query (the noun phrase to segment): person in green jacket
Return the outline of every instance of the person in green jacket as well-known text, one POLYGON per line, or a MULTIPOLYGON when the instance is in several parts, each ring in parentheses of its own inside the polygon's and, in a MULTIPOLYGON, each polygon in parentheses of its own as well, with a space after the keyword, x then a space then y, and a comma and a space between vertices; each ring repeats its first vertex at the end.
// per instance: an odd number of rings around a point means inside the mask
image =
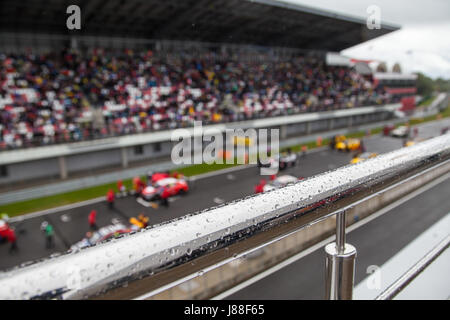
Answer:
POLYGON ((41 229, 43 229, 46 239, 46 248, 49 249, 54 247, 53 237, 54 235, 54 229, 52 225, 45 221, 41 226, 41 229))

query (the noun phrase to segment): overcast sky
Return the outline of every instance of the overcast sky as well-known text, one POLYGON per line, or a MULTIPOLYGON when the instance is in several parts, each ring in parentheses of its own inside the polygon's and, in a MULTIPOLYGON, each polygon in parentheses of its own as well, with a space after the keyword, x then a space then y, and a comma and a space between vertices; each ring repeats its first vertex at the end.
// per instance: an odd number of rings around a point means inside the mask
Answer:
POLYGON ((433 78, 441 77, 450 80, 450 0, 282 0, 284 1, 351 15, 367 19, 368 15, 366 11, 369 6, 375 5, 380 8, 381 22, 392 23, 402 26, 400 30, 342 51, 344 55, 355 58, 380 60, 387 62, 389 69, 396 61, 400 62, 404 72, 412 72, 419 71, 433 78))

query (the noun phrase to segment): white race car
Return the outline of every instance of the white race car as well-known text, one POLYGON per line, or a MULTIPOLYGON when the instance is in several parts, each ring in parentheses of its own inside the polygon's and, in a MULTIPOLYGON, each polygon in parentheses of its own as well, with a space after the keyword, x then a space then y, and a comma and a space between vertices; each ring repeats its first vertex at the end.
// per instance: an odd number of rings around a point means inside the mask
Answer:
POLYGON ((284 155, 282 155, 279 159, 279 169, 282 170, 288 167, 289 166, 295 166, 297 162, 297 155, 294 153, 288 153, 284 155))
POLYGON ((391 136, 396 137, 404 137, 408 136, 409 130, 409 128, 405 126, 399 126, 399 127, 391 131, 391 136))
POLYGON ((289 166, 295 166, 297 162, 297 158, 298 158, 296 153, 285 153, 287 154, 283 154, 280 156, 278 155, 270 158, 263 163, 259 160, 258 161, 258 166, 263 168, 267 168, 275 170, 275 173, 279 168, 279 170, 283 170, 287 168, 289 166))
POLYGON ((278 177, 272 181, 263 186, 263 192, 264 192, 276 189, 288 185, 286 184, 297 182, 298 180, 302 180, 304 178, 297 178, 293 176, 289 175, 285 175, 278 177))

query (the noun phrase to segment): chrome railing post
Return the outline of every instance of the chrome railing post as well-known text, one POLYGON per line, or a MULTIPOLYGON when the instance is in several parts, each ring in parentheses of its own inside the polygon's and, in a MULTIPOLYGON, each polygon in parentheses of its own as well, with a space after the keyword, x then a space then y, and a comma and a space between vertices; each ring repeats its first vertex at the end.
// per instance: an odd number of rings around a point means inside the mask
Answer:
POLYGON ((336 215, 336 242, 328 244, 325 248, 326 256, 326 299, 331 300, 352 300, 354 277, 356 253, 356 249, 351 245, 345 243, 345 220, 346 214, 344 210, 336 215))

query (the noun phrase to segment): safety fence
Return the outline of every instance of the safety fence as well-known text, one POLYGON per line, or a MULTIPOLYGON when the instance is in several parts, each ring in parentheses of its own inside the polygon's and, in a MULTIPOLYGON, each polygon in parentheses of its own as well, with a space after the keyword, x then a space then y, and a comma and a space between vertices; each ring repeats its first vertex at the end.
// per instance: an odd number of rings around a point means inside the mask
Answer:
POLYGON ((409 147, 397 150, 357 164, 345 166, 272 191, 252 196, 193 214, 91 247, 41 261, 0 274, 0 299, 35 299, 138 298, 174 285, 177 281, 181 283, 253 252, 298 230, 312 227, 319 222, 337 220, 337 243, 327 246, 328 284, 328 299, 351 299, 355 249, 345 243, 345 219, 352 219, 350 211, 355 210, 367 201, 379 201, 381 195, 393 197, 404 180, 411 182, 421 175, 442 170, 448 170, 450 151, 450 134, 446 134, 409 147))

